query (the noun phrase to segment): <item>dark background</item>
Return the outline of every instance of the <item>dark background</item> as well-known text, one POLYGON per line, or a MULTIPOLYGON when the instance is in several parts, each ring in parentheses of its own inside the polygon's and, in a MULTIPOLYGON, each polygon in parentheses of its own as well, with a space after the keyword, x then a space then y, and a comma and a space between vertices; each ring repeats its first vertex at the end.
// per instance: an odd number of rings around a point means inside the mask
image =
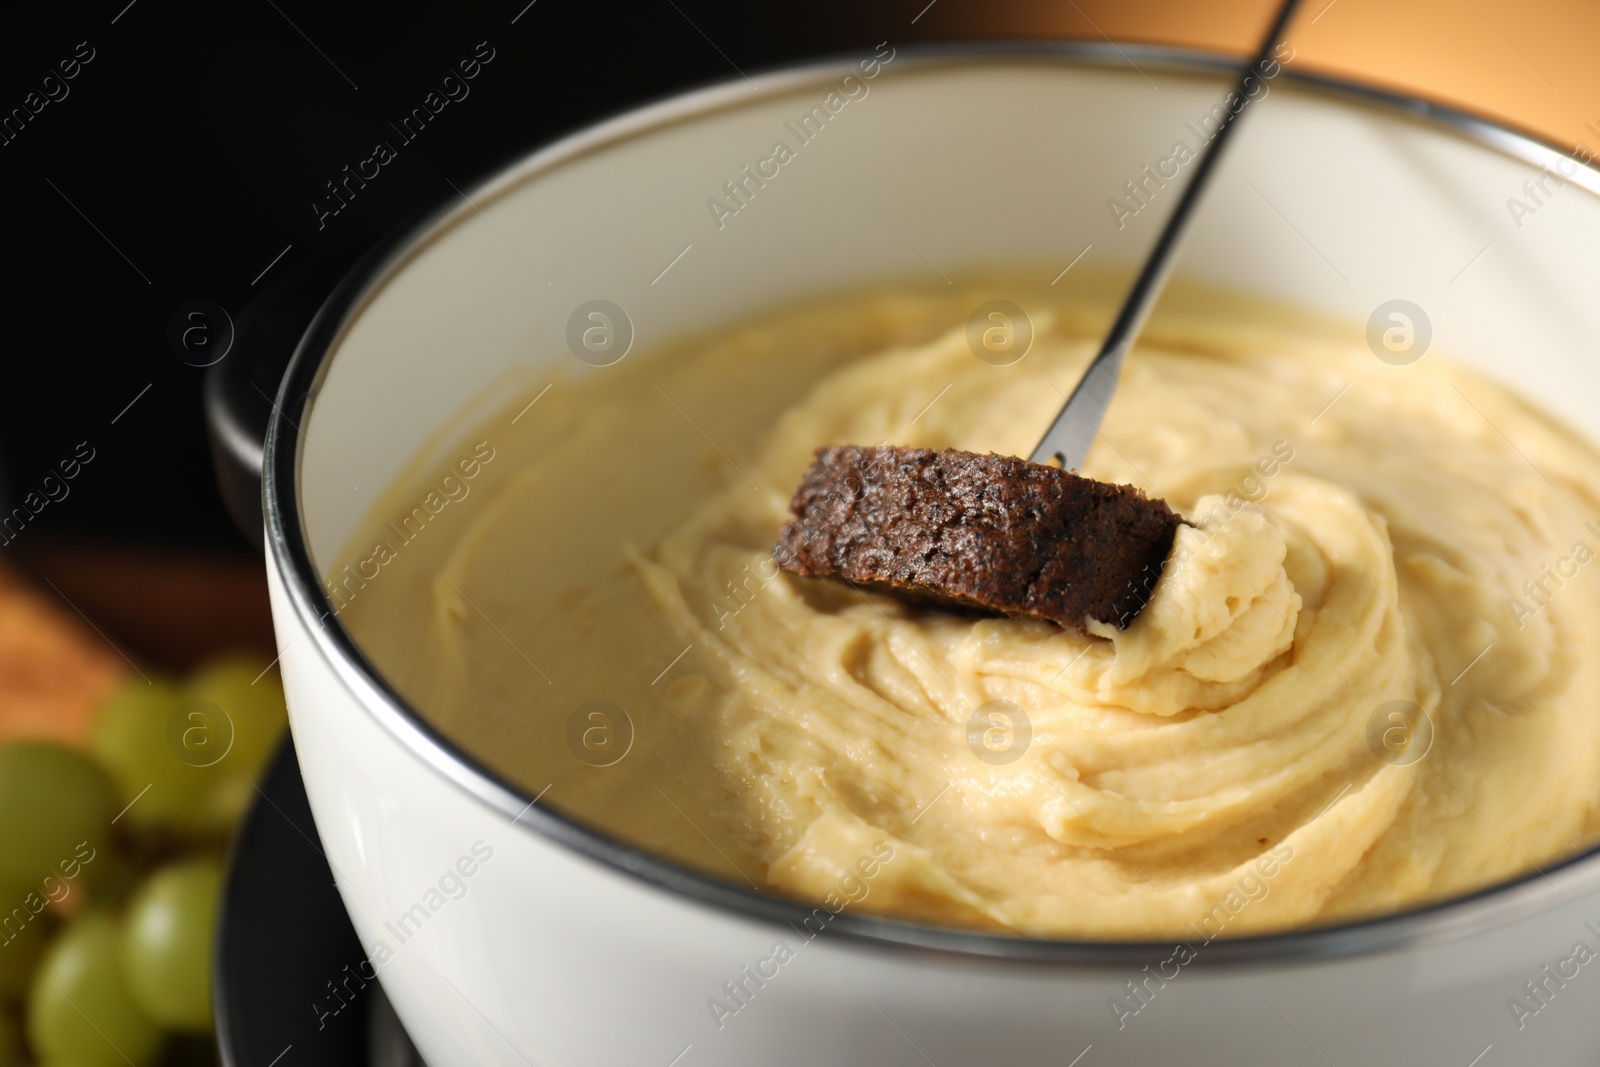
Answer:
POLYGON ((169 0, 113 1, 9 13, 0 48, 0 109, 7 113, 86 40, 95 57, 0 152, 0 184, 7 210, 5 303, 12 341, 0 389, 0 462, 8 511, 83 440, 96 451, 65 499, 48 504, 9 547, 91 535, 141 545, 243 547, 214 490, 199 397, 204 372, 181 361, 167 343, 168 319, 180 305, 199 298, 221 306, 236 323, 250 299, 293 278, 333 279, 387 230, 510 156, 646 99, 812 54, 881 41, 893 23, 901 40, 910 16, 887 4, 866 15, 812 2, 774 7, 661 1, 623 6, 570 0, 459 4, 348 4, 333 10, 295 0, 255 0, 226 6, 169 0), (390 129, 483 41, 495 57, 410 145, 390 129), (328 198, 323 184, 367 156, 381 139, 399 153, 341 212, 319 223, 311 202, 328 198))

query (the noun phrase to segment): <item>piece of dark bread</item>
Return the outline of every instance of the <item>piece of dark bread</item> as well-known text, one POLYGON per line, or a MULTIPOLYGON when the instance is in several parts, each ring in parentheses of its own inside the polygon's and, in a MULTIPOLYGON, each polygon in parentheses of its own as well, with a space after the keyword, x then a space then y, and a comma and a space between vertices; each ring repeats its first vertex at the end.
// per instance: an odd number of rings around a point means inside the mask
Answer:
POLYGON ((911 599, 1008 615, 1035 617, 1082 630, 1089 619, 1125 628, 1144 606, 1162 570, 1181 519, 1164 503, 1133 487, 1104 483, 1014 457, 886 446, 821 448, 790 504, 794 519, 786 524, 772 555, 781 569, 799 576, 841 579, 858 586, 890 591, 911 599))

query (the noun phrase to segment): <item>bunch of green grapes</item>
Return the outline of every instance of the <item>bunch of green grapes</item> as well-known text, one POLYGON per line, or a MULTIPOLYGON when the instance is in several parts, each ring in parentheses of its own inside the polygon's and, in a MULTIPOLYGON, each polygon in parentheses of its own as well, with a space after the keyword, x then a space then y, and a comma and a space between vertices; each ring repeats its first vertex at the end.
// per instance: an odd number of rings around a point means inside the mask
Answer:
POLYGON ((208 664, 182 683, 134 677, 108 699, 98 715, 88 753, 36 741, 0 744, 0 1067, 36 1062, 45 1067, 143 1067, 160 1063, 175 1035, 207 1035, 212 1024, 210 963, 223 875, 221 848, 254 794, 254 785, 285 724, 282 685, 260 662, 228 657, 208 664))

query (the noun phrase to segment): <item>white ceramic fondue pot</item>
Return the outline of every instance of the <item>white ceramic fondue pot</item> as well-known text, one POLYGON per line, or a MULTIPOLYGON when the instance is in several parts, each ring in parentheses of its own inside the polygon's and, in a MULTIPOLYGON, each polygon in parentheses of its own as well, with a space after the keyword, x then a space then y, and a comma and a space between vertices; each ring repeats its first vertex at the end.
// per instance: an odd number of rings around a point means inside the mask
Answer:
MULTIPOLYGON (((569 321, 587 301, 610 301, 638 359, 672 336, 714 328, 805 295, 1012 264, 1132 270, 1185 179, 1174 145, 1197 147, 1232 76, 1228 62, 1187 53, 1075 46, 914 51, 884 46, 874 53, 733 82, 636 111, 537 152, 492 177, 358 269, 322 307, 284 381, 264 453, 268 570, 291 724, 318 830, 355 927, 400 1018, 429 1063, 565 1067, 855 1064, 1011 1067, 1171 1063, 1282 1064, 1594 1065, 1600 1054, 1600 855, 1590 852, 1471 897, 1354 925, 1192 945, 1022 940, 809 908, 705 877, 591 831, 492 773, 431 727, 364 656, 332 612, 324 584, 373 503, 416 456, 471 423, 496 385, 554 365, 589 374, 568 345, 569 321)), ((1560 151, 1500 127, 1419 103, 1296 73, 1292 58, 1264 86, 1209 191, 1178 270, 1343 318, 1359 345, 1371 319, 1394 345, 1428 344, 1518 388, 1582 430, 1600 437, 1600 174, 1560 151)))

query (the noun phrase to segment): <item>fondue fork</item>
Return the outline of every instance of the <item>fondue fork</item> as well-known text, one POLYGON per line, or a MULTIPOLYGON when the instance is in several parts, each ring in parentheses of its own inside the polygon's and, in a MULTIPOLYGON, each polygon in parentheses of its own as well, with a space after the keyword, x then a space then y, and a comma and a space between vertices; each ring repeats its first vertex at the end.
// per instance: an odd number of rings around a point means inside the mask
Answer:
POLYGON ((1119 380, 1123 363, 1162 291, 1173 266, 1184 231, 1237 123, 1249 101, 1248 87, 1251 77, 1262 79, 1261 69, 1271 61, 1298 4, 1298 0, 1284 0, 1257 52, 1245 68, 1234 91, 1239 103, 1237 110, 1227 107, 1216 134, 1201 149, 1192 174, 1099 350, 1029 460, 1073 471, 1081 469, 1119 380))

